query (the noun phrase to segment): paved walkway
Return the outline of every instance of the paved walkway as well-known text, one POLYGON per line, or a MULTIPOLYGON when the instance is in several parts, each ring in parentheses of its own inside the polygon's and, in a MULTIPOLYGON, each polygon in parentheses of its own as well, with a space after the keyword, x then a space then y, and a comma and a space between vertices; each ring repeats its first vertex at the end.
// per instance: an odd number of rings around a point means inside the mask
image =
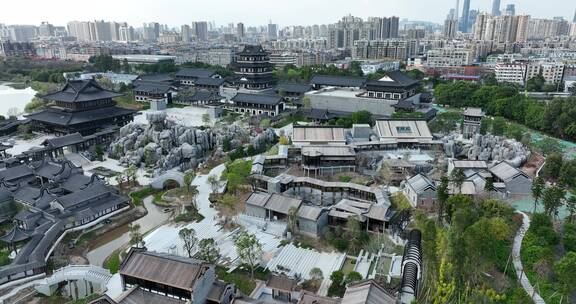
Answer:
POLYGON ((545 302, 542 298, 536 291, 523 271, 522 263, 520 257, 520 252, 523 239, 530 225, 530 220, 528 216, 523 212, 519 212, 523 217, 523 222, 514 239, 512 251, 513 257, 513 264, 515 268, 518 277, 522 286, 526 292, 532 299, 536 304, 545 304, 545 302))

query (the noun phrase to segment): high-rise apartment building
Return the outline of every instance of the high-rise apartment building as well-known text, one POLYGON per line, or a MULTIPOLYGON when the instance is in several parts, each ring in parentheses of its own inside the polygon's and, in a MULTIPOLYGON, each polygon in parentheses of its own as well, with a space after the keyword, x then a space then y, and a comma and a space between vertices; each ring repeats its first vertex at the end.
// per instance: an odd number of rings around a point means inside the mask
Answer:
POLYGON ((475 40, 484 40, 502 43, 525 42, 528 38, 530 20, 530 16, 526 15, 515 16, 509 15, 493 16, 486 14, 479 14, 474 27, 474 34, 473 36, 475 40))
POLYGON ((181 40, 184 42, 190 42, 192 37, 191 28, 189 25, 185 24, 181 26, 181 40))
POLYGON ((195 35, 198 40, 203 41, 207 41, 208 39, 208 22, 204 21, 199 21, 201 22, 194 22, 193 25, 195 35))
POLYGON ((119 27, 119 41, 127 42, 136 40, 135 38, 134 28, 126 23, 122 23, 119 27))
POLYGON ((38 29, 39 31, 39 36, 42 37, 50 37, 54 36, 54 26, 51 24, 47 22, 42 22, 38 29))
POLYGON ((32 25, 11 25, 13 26, 9 26, 9 36, 11 41, 16 42, 27 42, 32 40, 38 36, 38 30, 36 26, 32 25))

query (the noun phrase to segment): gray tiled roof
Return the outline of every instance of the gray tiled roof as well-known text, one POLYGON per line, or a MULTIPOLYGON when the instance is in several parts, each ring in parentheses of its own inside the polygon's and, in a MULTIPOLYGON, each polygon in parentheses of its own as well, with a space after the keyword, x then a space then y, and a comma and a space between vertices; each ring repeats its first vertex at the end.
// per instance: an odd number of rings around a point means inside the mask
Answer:
POLYGON ((27 117, 31 119, 51 124, 63 126, 73 125, 82 123, 89 122, 131 114, 137 111, 129 109, 113 106, 102 108, 78 112, 68 112, 55 109, 48 109, 38 112, 30 114, 27 117))
POLYGON ((241 93, 237 93, 232 99, 232 101, 237 102, 244 102, 258 104, 271 105, 275 105, 279 104, 282 100, 283 99, 279 96, 267 95, 253 94, 241 93))
POLYGON ((194 77, 198 78, 205 77, 210 77, 217 74, 215 70, 199 68, 182 68, 176 73, 176 77, 194 77))
POLYGON ((436 188, 434 183, 427 177, 421 174, 418 174, 414 176, 407 180, 407 182, 417 193, 421 193, 421 192, 426 190, 429 189, 435 190, 436 188))
POLYGON ((311 84, 316 85, 332 86, 345 87, 362 87, 366 81, 366 78, 362 77, 337 76, 327 75, 316 75, 311 79, 311 84))
POLYGON ((226 81, 225 79, 221 78, 204 77, 200 77, 196 79, 194 83, 195 85, 212 86, 222 86, 226 81))
POLYGON ((311 85, 307 84, 293 83, 281 83, 276 86, 275 91, 278 92, 282 91, 286 92, 295 93, 303 93, 307 92, 311 90, 311 85))
POLYGON ((65 102, 79 102, 103 99, 107 99, 121 96, 122 94, 107 90, 101 87, 93 80, 70 80, 61 91, 45 95, 42 98, 49 100, 65 102))

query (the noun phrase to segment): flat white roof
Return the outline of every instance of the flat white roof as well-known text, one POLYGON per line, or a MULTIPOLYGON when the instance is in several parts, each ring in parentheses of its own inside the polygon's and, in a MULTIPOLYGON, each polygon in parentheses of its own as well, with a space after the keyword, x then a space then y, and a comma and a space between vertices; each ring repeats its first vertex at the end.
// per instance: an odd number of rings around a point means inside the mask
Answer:
POLYGON ((377 120, 375 127, 376 131, 380 139, 387 139, 391 138, 400 139, 432 139, 432 135, 427 125, 426 121, 414 120, 377 120))

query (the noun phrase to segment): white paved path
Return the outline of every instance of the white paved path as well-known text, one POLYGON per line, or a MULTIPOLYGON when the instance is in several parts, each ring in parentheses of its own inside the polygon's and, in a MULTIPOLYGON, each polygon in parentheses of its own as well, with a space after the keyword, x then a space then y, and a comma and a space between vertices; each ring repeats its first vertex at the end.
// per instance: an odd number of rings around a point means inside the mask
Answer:
POLYGON ((542 298, 536 291, 523 271, 523 266, 520 257, 520 252, 523 239, 530 225, 530 218, 523 212, 518 212, 523 216, 523 220, 522 225, 518 231, 514 239, 512 251, 513 257, 513 264, 515 268, 518 277, 523 288, 536 304, 545 304, 545 302, 542 298))

